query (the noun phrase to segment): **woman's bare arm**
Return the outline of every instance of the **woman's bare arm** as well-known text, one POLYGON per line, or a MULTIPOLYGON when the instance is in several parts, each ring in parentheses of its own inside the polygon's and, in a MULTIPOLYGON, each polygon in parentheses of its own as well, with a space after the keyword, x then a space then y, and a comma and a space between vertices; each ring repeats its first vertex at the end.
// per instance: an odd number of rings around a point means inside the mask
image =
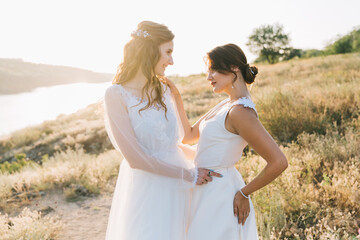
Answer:
POLYGON ((250 183, 245 186, 242 190, 245 195, 248 195, 265 186, 271 182, 283 172, 287 168, 288 164, 287 159, 273 139, 258 119, 254 110, 239 105, 235 105, 229 112, 228 118, 229 124, 238 135, 245 139, 248 143, 267 163, 265 167, 256 178, 253 179, 250 183))
POLYGON ((250 209, 249 200, 247 196, 270 183, 286 169, 288 165, 286 158, 278 146, 268 132, 267 132, 258 119, 254 110, 239 105, 235 105, 229 112, 226 122, 230 128, 228 130, 237 134, 244 138, 248 143, 260 156, 264 158, 267 164, 263 170, 249 183, 235 194, 233 204, 234 210, 234 214, 238 219, 238 223, 244 225, 246 219, 249 215, 250 209))
POLYGON ((173 82, 167 78, 163 82, 170 88, 172 95, 173 99, 174 99, 179 116, 184 130, 184 137, 182 141, 182 143, 187 144, 192 144, 197 142, 199 138, 200 135, 199 130, 199 126, 202 120, 208 115, 211 110, 209 111, 198 120, 195 124, 191 126, 186 114, 181 96, 179 91, 173 82))

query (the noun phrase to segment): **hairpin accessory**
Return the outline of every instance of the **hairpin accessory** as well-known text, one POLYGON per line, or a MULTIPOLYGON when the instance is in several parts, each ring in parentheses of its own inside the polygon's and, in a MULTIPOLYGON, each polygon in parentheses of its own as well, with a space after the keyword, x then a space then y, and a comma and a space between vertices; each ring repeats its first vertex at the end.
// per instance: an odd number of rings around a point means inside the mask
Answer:
POLYGON ((134 36, 146 38, 151 36, 147 31, 139 29, 140 30, 133 31, 131 35, 134 36))
POLYGON ((252 69, 253 68, 249 67, 250 71, 251 71, 252 75, 256 75, 255 74, 252 69))

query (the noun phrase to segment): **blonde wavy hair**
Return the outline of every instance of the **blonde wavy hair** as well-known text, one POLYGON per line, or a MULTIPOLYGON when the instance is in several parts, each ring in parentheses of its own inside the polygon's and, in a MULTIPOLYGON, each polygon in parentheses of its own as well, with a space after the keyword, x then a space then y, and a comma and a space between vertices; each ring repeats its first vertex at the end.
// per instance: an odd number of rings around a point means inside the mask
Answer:
POLYGON ((134 78, 140 68, 147 79, 146 83, 142 90, 142 98, 146 97, 148 101, 146 106, 140 109, 139 112, 156 105, 162 107, 165 111, 165 115, 166 117, 167 108, 163 100, 163 90, 159 78, 155 72, 155 67, 160 58, 160 51, 159 46, 164 43, 174 40, 174 34, 164 25, 149 21, 142 21, 137 25, 137 30, 145 31, 150 35, 146 37, 142 36, 137 36, 136 34, 132 34, 132 39, 125 45, 123 54, 124 54, 123 62, 118 66, 116 74, 111 84, 122 84, 134 78), (153 92, 155 91, 155 97, 153 97, 153 92))

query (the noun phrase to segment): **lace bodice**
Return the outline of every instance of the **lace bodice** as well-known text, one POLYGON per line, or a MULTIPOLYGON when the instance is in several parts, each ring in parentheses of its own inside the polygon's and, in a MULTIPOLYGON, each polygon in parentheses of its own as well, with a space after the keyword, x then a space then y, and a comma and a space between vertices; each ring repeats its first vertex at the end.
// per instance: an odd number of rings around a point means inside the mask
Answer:
POLYGON ((120 85, 113 85, 112 88, 120 94, 125 100, 129 117, 139 143, 145 152, 152 156, 156 156, 160 152, 168 151, 176 149, 179 142, 179 131, 176 117, 174 111, 169 90, 167 89, 164 94, 163 100, 167 107, 166 119, 165 116, 165 112, 163 108, 152 106, 149 108, 139 112, 140 109, 146 106, 147 102, 143 101, 132 94, 120 85))
POLYGON ((196 171, 190 163, 186 159, 183 152, 179 149, 180 137, 180 126, 176 116, 175 107, 168 88, 163 95, 167 109, 166 118, 164 108, 151 107, 139 112, 139 110, 146 106, 146 102, 133 95, 122 86, 114 84, 107 89, 105 95, 105 124, 108 135, 114 147, 121 152, 131 167, 160 175, 181 179, 191 183, 196 179, 196 171))

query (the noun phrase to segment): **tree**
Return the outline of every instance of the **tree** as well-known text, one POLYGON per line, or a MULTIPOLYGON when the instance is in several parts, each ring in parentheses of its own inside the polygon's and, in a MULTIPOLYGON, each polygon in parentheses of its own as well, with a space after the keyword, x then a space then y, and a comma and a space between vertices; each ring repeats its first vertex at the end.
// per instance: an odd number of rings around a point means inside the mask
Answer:
POLYGON ((345 53, 356 52, 360 51, 360 28, 358 27, 348 34, 344 36, 338 36, 336 40, 331 44, 329 44, 326 48, 327 55, 328 54, 340 54, 345 53))
POLYGON ((298 49, 290 47, 286 49, 285 48, 284 54, 281 60, 284 61, 285 61, 295 58, 300 58, 304 56, 305 52, 305 51, 301 49, 298 49))
POLYGON ((259 55, 257 60, 265 59, 271 64, 278 62, 285 54, 289 48, 289 42, 290 40, 288 36, 283 30, 283 26, 279 24, 273 25, 264 25, 260 27, 255 29, 250 37, 248 43, 245 45, 249 46, 251 52, 259 55))

